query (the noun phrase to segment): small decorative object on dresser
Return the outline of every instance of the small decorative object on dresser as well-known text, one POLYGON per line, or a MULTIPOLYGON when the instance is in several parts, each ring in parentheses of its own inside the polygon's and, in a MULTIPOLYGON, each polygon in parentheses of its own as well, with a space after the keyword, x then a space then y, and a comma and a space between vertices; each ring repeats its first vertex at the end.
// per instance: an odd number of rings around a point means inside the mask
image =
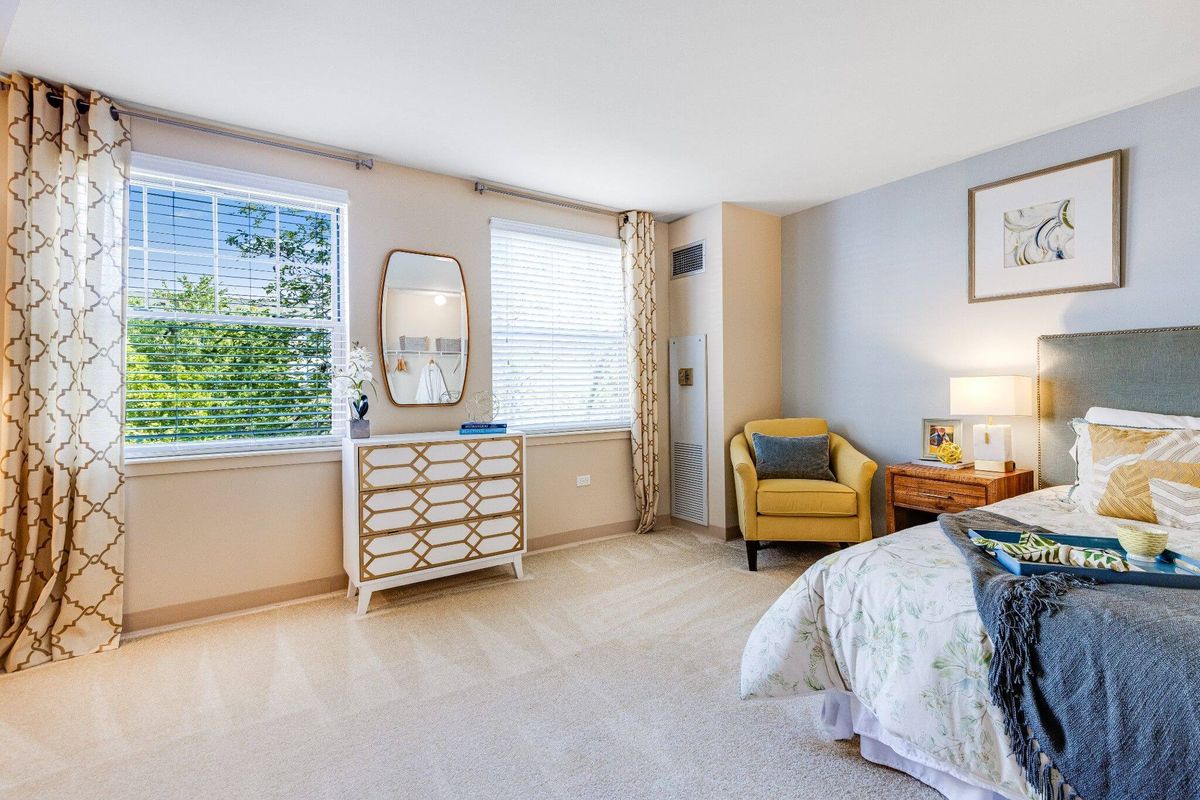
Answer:
POLYGON ((986 505, 1033 491, 1033 470, 1020 469, 1002 473, 980 471, 970 468, 955 470, 938 469, 924 464, 909 463, 887 466, 885 480, 887 529, 888 534, 930 521, 943 513, 954 513, 986 505))
POLYGON ((498 434, 503 434, 507 433, 507 423, 498 421, 482 422, 469 421, 460 424, 460 435, 467 435, 498 434))
POLYGON ((349 577, 349 597, 358 591, 358 615, 364 614, 375 591, 511 562, 518 579, 522 576, 522 557, 526 550, 523 471, 525 444, 524 434, 512 430, 503 435, 448 432, 405 434, 343 440, 343 563, 349 577))
POLYGON ((349 435, 350 439, 362 439, 370 436, 370 424, 366 417, 369 407, 369 401, 364 389, 368 387, 374 392, 374 383, 372 370, 373 360, 369 352, 356 341, 348 354, 346 366, 336 372, 335 379, 349 385, 348 403, 350 408, 349 435))
POLYGON ((465 408, 469 421, 473 423, 488 423, 497 419, 501 412, 501 405, 497 397, 490 390, 482 390, 472 394, 465 404, 465 408))

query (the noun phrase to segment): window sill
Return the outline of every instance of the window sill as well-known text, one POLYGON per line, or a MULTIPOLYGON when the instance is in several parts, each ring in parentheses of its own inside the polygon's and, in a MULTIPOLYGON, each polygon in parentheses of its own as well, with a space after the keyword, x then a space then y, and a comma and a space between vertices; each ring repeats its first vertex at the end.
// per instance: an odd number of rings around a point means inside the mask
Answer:
POLYGON ((339 444, 280 450, 264 450, 235 453, 208 453, 204 454, 161 456, 125 460, 125 474, 131 477, 291 465, 296 464, 341 461, 341 449, 339 444))
MULTIPOLYGON (((148 457, 125 460, 126 477, 133 477, 280 466, 309 463, 341 461, 341 447, 336 444, 332 445, 280 450, 264 450, 235 453, 213 453, 148 457)), ((630 439, 630 429, 610 429, 595 431, 560 432, 527 435, 527 447, 538 447, 630 439)))
POLYGON ((629 428, 590 431, 560 432, 532 434, 527 435, 526 443, 528 447, 534 447, 571 444, 623 439, 628 440, 632 434, 629 428))

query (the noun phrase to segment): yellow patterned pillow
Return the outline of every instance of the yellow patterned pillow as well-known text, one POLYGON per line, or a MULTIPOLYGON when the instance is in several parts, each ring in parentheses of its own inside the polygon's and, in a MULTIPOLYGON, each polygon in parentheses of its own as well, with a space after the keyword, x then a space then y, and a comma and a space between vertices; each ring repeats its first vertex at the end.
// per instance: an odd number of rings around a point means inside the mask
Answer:
POLYGON ((1081 501, 1085 509, 1102 515, 1179 527, 1200 526, 1200 431, 1177 429, 1137 429, 1088 424, 1088 432, 1091 448, 1091 465, 1080 475, 1087 488, 1081 501))

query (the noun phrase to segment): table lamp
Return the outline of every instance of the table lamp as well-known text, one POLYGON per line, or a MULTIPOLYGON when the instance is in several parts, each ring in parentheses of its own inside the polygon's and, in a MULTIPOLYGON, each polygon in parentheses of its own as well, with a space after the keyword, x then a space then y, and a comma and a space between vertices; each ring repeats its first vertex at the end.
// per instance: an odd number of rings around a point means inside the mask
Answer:
POLYGON ((950 413, 955 416, 987 416, 987 422, 973 427, 974 466, 977 470, 1001 472, 1011 471, 1016 467, 1012 457, 1012 426, 993 424, 993 416, 1028 416, 1032 414, 1032 379, 1026 376, 1002 376, 970 377, 951 378, 950 413))

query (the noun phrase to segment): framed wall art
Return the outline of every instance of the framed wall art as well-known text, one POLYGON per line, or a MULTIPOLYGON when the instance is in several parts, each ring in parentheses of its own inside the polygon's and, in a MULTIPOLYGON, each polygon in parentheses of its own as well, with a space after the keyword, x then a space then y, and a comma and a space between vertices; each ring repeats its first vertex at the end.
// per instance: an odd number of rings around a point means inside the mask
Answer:
POLYGON ((978 302, 1057 293, 1121 287, 1121 154, 1119 150, 975 187, 968 191, 969 302, 978 302))

